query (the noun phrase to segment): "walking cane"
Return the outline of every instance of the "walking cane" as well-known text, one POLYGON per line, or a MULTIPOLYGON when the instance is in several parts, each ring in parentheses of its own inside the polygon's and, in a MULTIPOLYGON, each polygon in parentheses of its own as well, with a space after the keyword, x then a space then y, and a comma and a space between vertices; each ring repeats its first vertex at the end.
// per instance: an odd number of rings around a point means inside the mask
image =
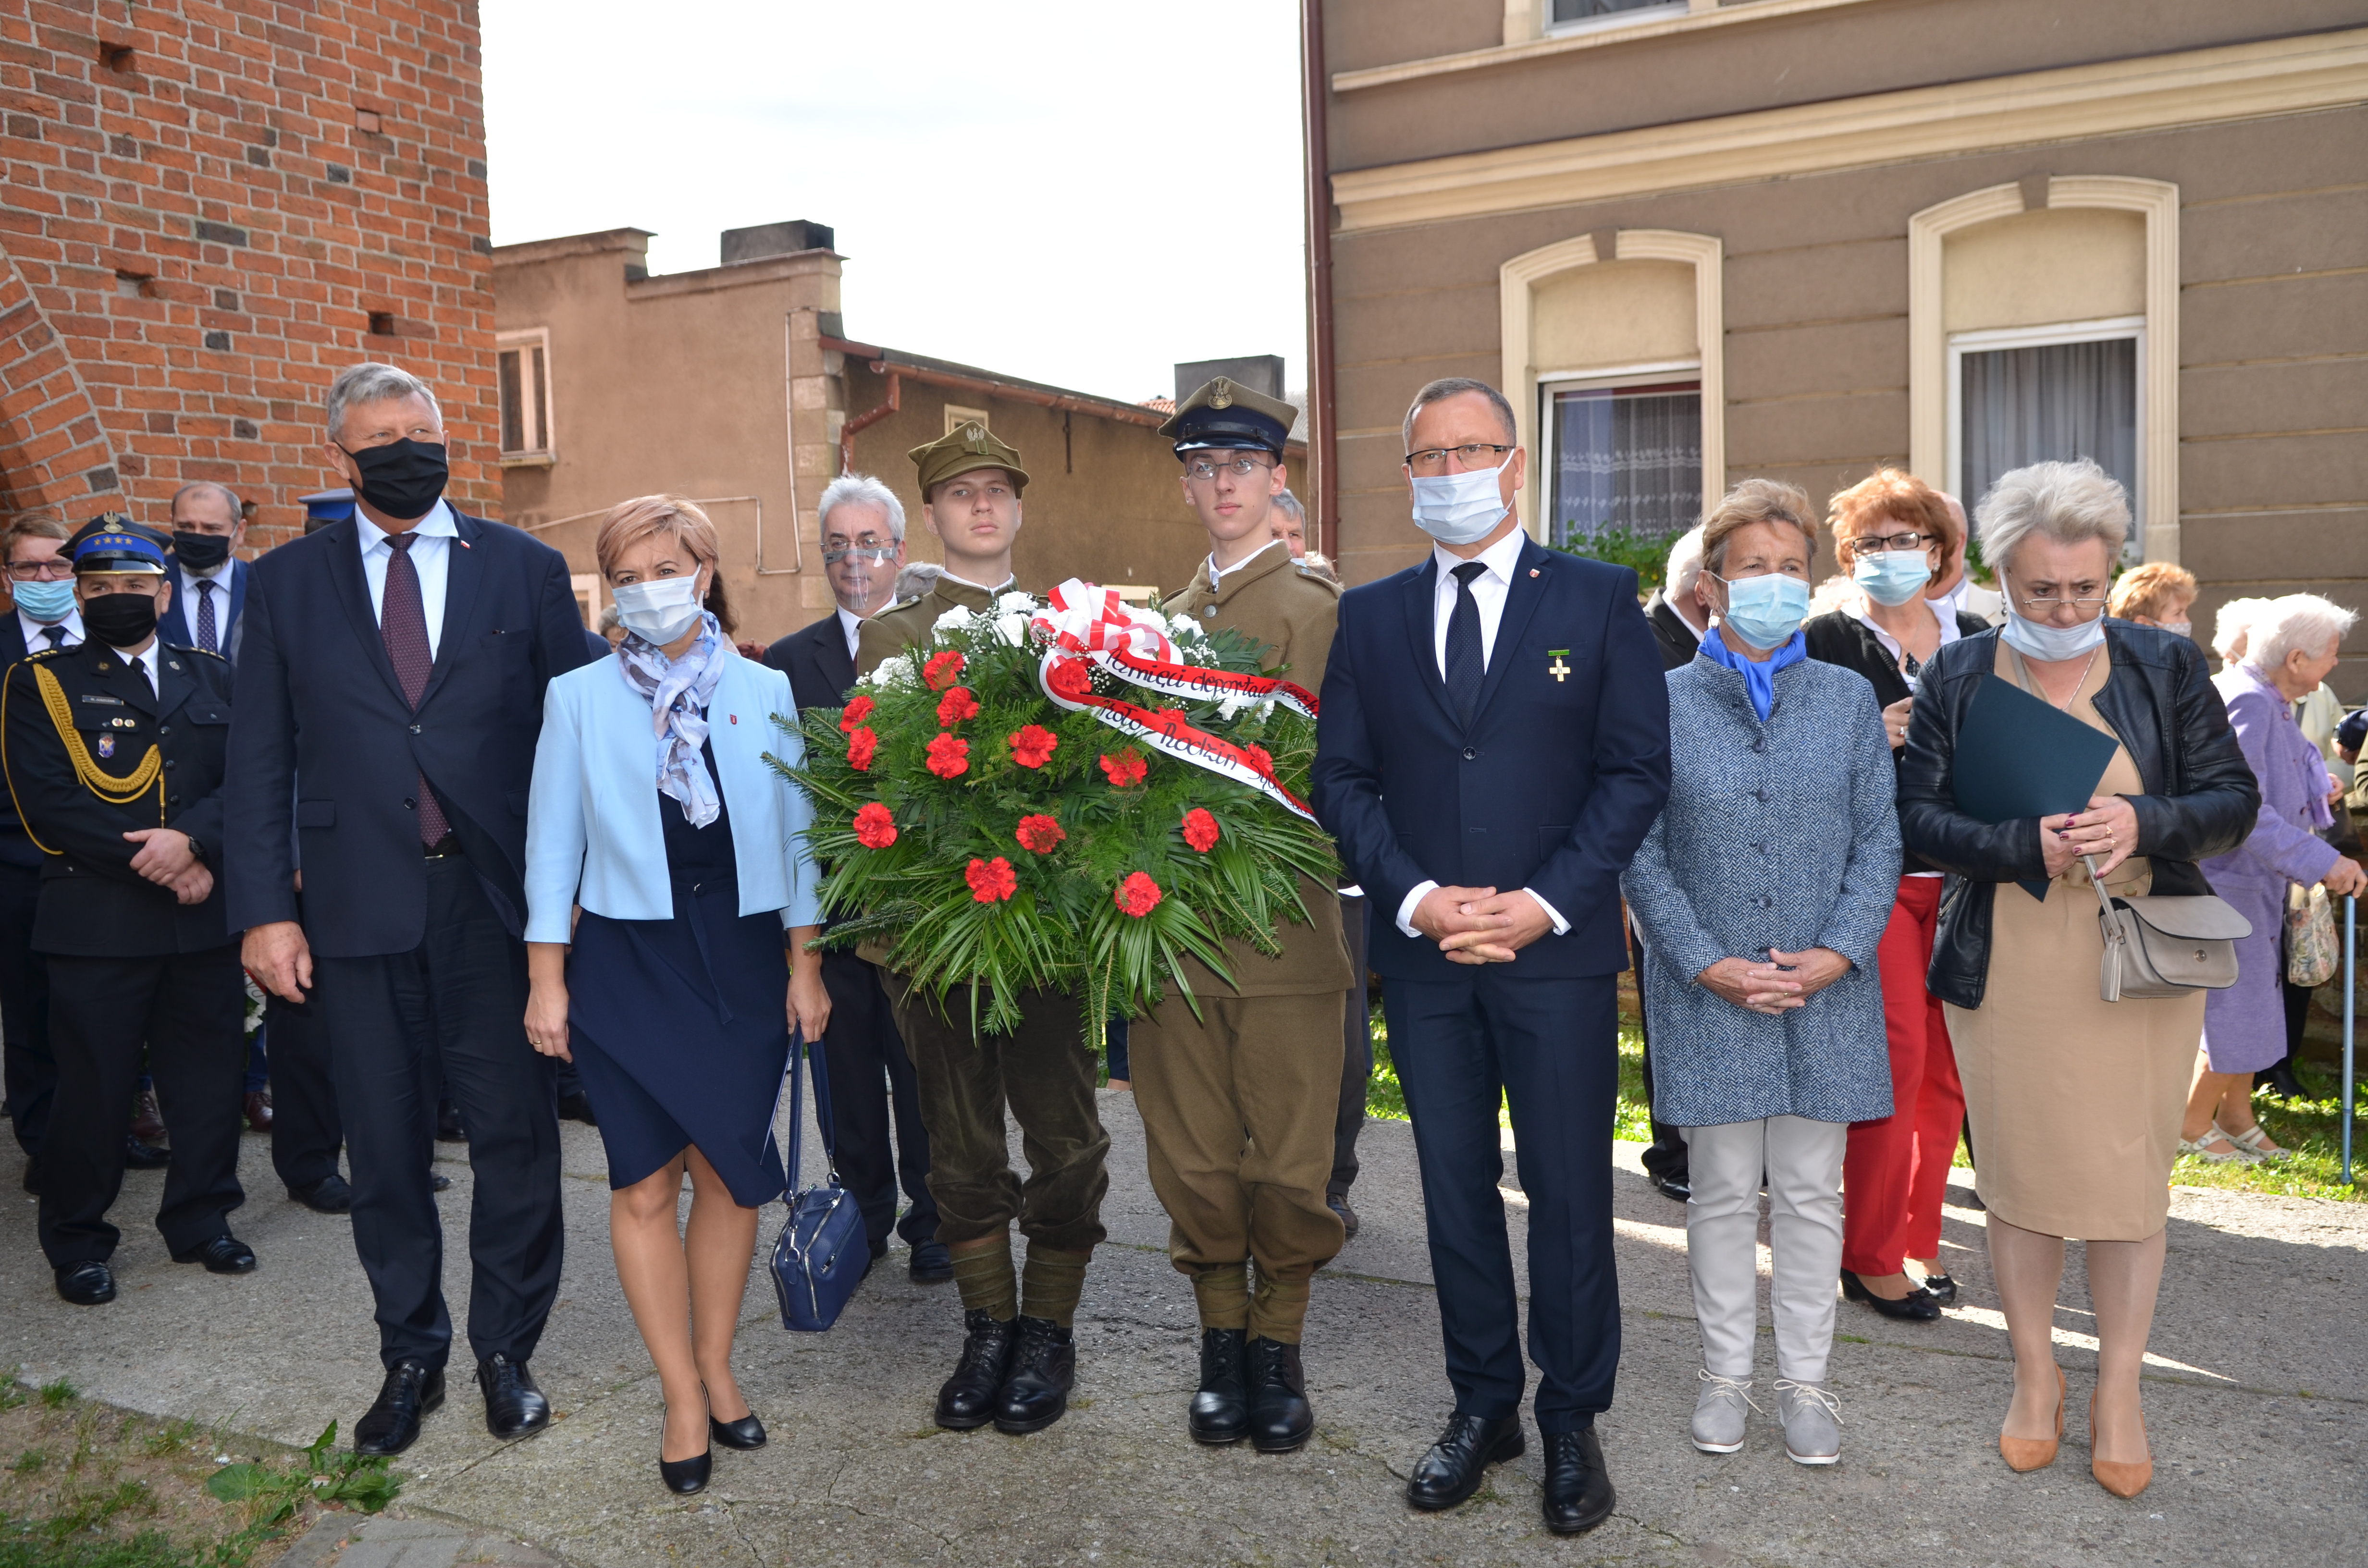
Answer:
POLYGON ((2342 1125, 2341 1143, 2342 1180, 2347 1186, 2352 1183, 2352 1142, 2354 1110, 2355 1037, 2357 1001, 2357 896, 2346 894, 2345 903, 2344 1002, 2343 1006, 2342 1125))

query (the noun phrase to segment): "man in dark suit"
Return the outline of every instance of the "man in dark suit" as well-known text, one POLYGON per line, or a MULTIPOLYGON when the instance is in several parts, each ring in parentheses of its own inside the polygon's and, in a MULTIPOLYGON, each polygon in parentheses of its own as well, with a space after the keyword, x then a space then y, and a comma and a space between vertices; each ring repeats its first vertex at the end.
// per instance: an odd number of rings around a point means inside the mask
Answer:
MULTIPOLYGON (((909 1273, 917 1282, 942 1282, 953 1278, 949 1250, 937 1240, 939 1210, 927 1185, 929 1159, 916 1077, 875 966, 849 949, 825 953, 824 976, 833 1006, 825 1039, 840 1175, 861 1207, 875 1259, 885 1253, 892 1227, 910 1248, 909 1273), (895 1213, 899 1179, 910 1205, 900 1221, 895 1213)), ((862 620, 892 603, 896 575, 905 560, 903 507, 892 489, 872 476, 848 473, 825 487, 817 505, 824 571, 837 604, 834 614, 771 644, 762 662, 789 675, 799 709, 843 706, 856 678, 855 656, 862 620)))
POLYGON ((244 542, 245 518, 241 499, 224 485, 200 481, 184 484, 176 492, 171 504, 175 592, 172 605, 160 620, 159 632, 167 642, 220 653, 235 667, 250 566, 234 553, 244 542))
POLYGON ((587 659, 564 558, 521 532, 458 513, 441 498, 449 470, 441 417, 427 386, 391 365, 360 365, 339 374, 328 391, 326 458, 358 490, 358 514, 277 549, 254 564, 248 588, 231 752, 229 902, 247 967, 269 991, 324 1010, 348 1152, 356 1247, 374 1293, 385 1379, 377 1401, 354 1428, 359 1452, 401 1452, 441 1398, 452 1329, 441 1290, 442 1232, 429 1181, 435 1116, 421 1064, 435 1050, 469 1131, 473 1183, 470 1333, 490 1432, 507 1439, 541 1429, 551 1414, 527 1367, 556 1293, 564 1242, 552 1076, 524 1039, 523 866, 526 805, 546 685, 587 659), (303 899, 299 906, 290 826, 301 846, 303 899))
POLYGON ((1427 1510, 1454 1506, 1478 1489, 1487 1466, 1522 1452, 1520 1319, 1500 1191, 1499 1099, 1508 1099, 1530 1220, 1530 1351, 1541 1372, 1535 1415, 1547 1449, 1543 1511, 1550 1530, 1572 1534, 1600 1523, 1615 1501, 1592 1420, 1611 1404, 1621 1339, 1611 1216, 1611 1132, 1617 1089, 1617 974, 1627 961, 1617 880, 1668 796, 1667 690, 1631 570, 1545 551, 1521 533, 1514 506, 1527 471, 1510 408, 1492 387, 1461 379, 1430 382, 1417 395, 1404 430, 1415 518, 1437 542, 1422 565, 1346 594, 1322 694, 1312 803, 1372 903, 1370 962, 1382 978, 1391 1048, 1413 1120, 1455 1415, 1409 1480, 1409 1502, 1427 1510))
POLYGON ((111 514, 79 530, 70 543, 87 640, 70 649, 33 653, 7 671, 0 764, 27 835, 44 856, 32 944, 46 964, 57 1085, 43 1154, 39 1233, 61 1297, 73 1304, 101 1305, 117 1294, 109 1262, 120 1235, 106 1216, 121 1188, 124 1119, 145 1051, 176 1143, 156 1221, 173 1258, 226 1275, 254 1270, 256 1254, 230 1233, 227 1216, 244 1201, 237 1172, 244 996, 239 963, 213 869, 223 865, 223 783, 231 678, 220 657, 163 642, 157 617, 171 590, 163 537, 111 514))

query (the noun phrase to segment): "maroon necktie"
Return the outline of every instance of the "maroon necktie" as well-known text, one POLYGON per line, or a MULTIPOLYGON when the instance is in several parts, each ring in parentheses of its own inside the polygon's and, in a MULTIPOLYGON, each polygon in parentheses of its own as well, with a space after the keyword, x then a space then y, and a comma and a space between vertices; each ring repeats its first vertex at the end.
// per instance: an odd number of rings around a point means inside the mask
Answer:
MULTIPOLYGON (((405 696, 415 713, 433 667, 422 593, 416 568, 408 552, 416 534, 407 531, 386 537, 391 551, 383 585, 380 619, 383 643, 405 696)), ((445 838, 450 828, 423 773, 417 782, 418 826, 422 844, 431 847, 445 838)))

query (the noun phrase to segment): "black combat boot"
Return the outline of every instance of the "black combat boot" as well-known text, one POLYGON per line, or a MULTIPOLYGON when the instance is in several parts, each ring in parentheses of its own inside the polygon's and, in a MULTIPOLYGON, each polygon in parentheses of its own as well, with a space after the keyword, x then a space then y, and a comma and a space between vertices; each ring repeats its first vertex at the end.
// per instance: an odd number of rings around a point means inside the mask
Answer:
POLYGON ((1248 1426, 1255 1449, 1260 1452, 1291 1452, 1304 1446, 1313 1433, 1315 1419, 1306 1396, 1299 1346, 1259 1337, 1249 1341, 1247 1353, 1249 1399, 1248 1426))
POLYGON ((1076 1355, 1072 1331, 1046 1319, 1022 1315, 1017 1319, 1019 1333, 1002 1388, 995 1403, 994 1418, 997 1430, 1013 1435, 1030 1433, 1052 1425, 1065 1412, 1067 1398, 1075 1380, 1076 1355))
POLYGON ((1018 1326, 1014 1320, 998 1320, 986 1311, 973 1308, 964 1314, 967 1335, 956 1369, 940 1388, 935 1409, 936 1424, 948 1429, 967 1430, 981 1426, 994 1417, 996 1402, 1004 1382, 1018 1326))
POLYGON ((1189 1408, 1189 1427, 1194 1441, 1218 1447, 1236 1442, 1248 1434, 1250 1415, 1246 1364, 1246 1331, 1239 1329, 1205 1328, 1201 1336, 1200 1384, 1189 1408))

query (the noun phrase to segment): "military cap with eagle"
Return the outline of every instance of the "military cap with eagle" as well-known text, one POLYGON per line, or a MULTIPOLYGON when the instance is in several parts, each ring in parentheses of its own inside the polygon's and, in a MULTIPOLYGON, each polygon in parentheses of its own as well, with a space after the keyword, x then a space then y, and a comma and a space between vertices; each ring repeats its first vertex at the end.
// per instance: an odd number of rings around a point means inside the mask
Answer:
POLYGON ((91 574, 165 574, 170 538, 160 531, 133 522, 124 514, 112 512, 100 515, 76 530, 64 546, 77 575, 91 574))
POLYGON ((1019 450, 997 438, 980 421, 966 420, 935 441, 910 449, 907 456, 916 464, 918 483, 925 501, 935 484, 972 471, 988 468, 1001 469, 1010 476, 1015 492, 1023 492, 1029 477, 1021 466, 1019 450))
POLYGON ((1298 411, 1290 404, 1220 376, 1205 383, 1177 407, 1175 415, 1159 427, 1158 435, 1172 438, 1178 456, 1201 449, 1264 450, 1281 458, 1298 411))

